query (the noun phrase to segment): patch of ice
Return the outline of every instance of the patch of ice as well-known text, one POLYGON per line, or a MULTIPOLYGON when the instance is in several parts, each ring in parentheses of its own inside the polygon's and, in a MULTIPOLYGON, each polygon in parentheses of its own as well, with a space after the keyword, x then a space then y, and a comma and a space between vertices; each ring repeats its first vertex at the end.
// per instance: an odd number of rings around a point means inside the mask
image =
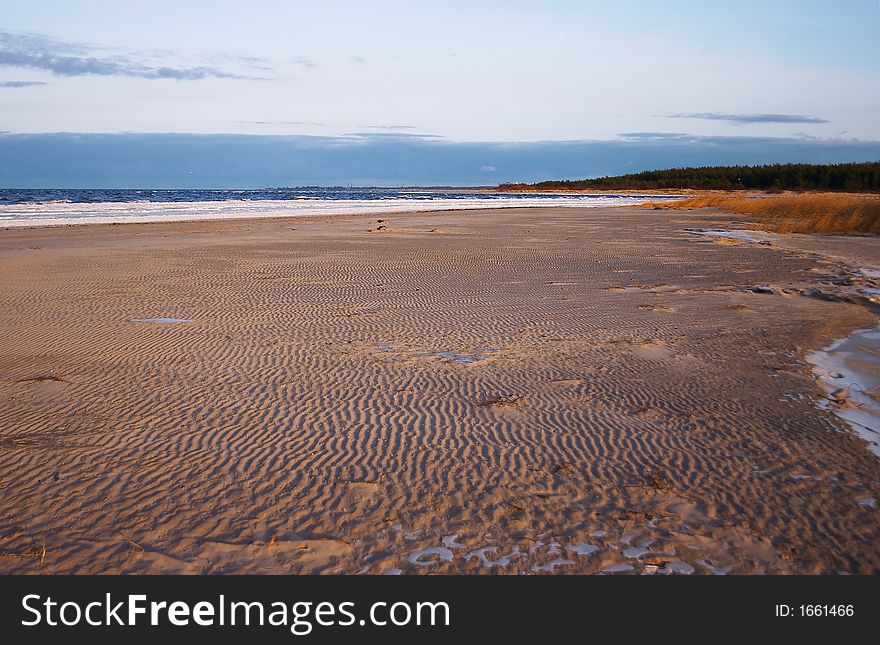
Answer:
POLYGON ((566 566, 575 564, 573 560, 559 559, 555 559, 543 565, 533 565, 530 570, 534 572, 550 572, 552 573, 557 566, 566 566))
POLYGON ((418 550, 410 553, 408 557, 408 562, 416 566, 427 566, 439 563, 441 561, 451 561, 453 558, 453 553, 449 549, 442 547, 433 547, 428 549, 418 550), (427 560, 424 559, 433 556, 438 556, 427 560))
POLYGON ((459 534, 455 534, 451 535, 443 536, 441 540, 442 544, 446 547, 452 549, 464 548, 465 546, 455 541, 459 534))
POLYGON ((832 409, 836 415, 846 421, 855 432, 868 443, 868 449, 880 458, 880 360, 880 325, 871 328, 858 330, 846 337, 839 339, 824 349, 810 353, 806 359, 815 366, 813 371, 830 400, 823 405, 832 409), (847 393, 843 400, 832 394, 843 388, 847 393))
POLYGON ((514 548, 514 550, 507 554, 499 557, 493 560, 487 557, 487 553, 495 553, 498 549, 494 546, 483 547, 467 554, 464 559, 478 558, 483 566, 493 567, 504 566, 508 566, 513 558, 524 555, 518 548, 514 548))
POLYGON ((592 544, 586 543, 580 543, 578 544, 573 544, 566 547, 567 550, 572 552, 578 555, 590 555, 600 550, 598 546, 592 544))
POLYGON ((858 293, 868 300, 872 302, 880 302, 880 289, 872 287, 863 286, 858 288, 858 293))
POLYGON ((669 575, 675 574, 688 575, 694 574, 695 570, 692 566, 682 561, 677 561, 666 564, 660 571, 669 575))
POLYGON ((646 540, 636 547, 630 547, 623 550, 623 555, 628 558, 640 558, 652 552, 648 548, 655 542, 652 540, 646 540))
POLYGON ((166 324, 189 323, 194 321, 191 319, 187 319, 168 317, 157 317, 155 318, 132 318, 127 322, 136 323, 143 323, 166 324))
POLYGON ((607 573, 615 574, 616 573, 628 573, 634 570, 632 566, 628 564, 622 563, 615 564, 609 565, 602 569, 602 572, 607 573))
POLYGON ((710 571, 715 575, 726 575, 733 569, 733 565, 727 565, 716 567, 710 564, 704 560, 697 560, 696 563, 710 571))
POLYGON ((711 237, 735 239, 735 240, 756 243, 765 242, 769 242, 770 238, 759 235, 752 231, 732 230, 706 229, 687 229, 687 233, 711 237))

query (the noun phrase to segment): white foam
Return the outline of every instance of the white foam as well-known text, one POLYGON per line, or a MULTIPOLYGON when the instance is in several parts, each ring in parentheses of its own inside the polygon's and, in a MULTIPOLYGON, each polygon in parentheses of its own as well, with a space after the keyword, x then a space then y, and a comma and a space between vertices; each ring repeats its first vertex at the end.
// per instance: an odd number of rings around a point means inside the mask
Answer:
POLYGON ((228 219, 366 214, 386 214, 403 212, 536 207, 571 207, 588 208, 637 205, 658 198, 650 195, 617 196, 585 195, 513 197, 493 194, 491 197, 439 198, 421 200, 403 199, 352 199, 240 200, 189 202, 131 202, 85 203, 53 202, 11 204, 0 206, 0 225, 5 227, 46 226, 97 223, 131 223, 228 219))

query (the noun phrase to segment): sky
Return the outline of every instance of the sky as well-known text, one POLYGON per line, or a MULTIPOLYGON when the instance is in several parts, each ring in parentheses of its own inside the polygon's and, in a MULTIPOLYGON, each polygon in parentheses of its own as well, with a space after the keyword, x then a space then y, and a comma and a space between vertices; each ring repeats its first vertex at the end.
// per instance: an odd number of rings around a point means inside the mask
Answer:
POLYGON ((0 2, 0 186, 109 186, 121 182, 141 186, 241 187, 285 184, 442 183, 476 184, 600 175, 685 164, 880 160, 880 4, 877 0, 700 2, 568 1, 372 2, 170 1, 132 2, 80 1, 0 2))

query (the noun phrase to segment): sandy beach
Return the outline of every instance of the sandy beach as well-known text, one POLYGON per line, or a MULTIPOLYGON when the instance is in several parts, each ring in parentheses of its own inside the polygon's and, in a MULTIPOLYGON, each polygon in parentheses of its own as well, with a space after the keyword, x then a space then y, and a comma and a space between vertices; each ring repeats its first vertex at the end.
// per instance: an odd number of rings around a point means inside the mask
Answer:
POLYGON ((880 573, 880 459, 834 409, 847 401, 830 395, 807 356, 878 320, 875 293, 880 254, 878 239, 769 234, 753 240, 702 234, 695 229, 736 230, 743 219, 701 211, 526 208, 386 215, 105 225, 0 230, 0 573, 593 573, 880 573))

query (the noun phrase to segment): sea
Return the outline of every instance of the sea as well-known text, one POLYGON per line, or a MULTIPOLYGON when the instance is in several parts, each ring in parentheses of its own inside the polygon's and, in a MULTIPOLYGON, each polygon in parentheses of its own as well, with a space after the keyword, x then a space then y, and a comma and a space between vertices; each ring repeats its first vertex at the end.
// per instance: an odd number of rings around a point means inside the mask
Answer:
POLYGON ((387 214, 399 212, 528 207, 582 207, 630 206, 646 202, 680 198, 672 195, 635 194, 512 193, 459 189, 325 188, 308 187, 304 188, 270 188, 253 190, 67 189, 0 189, 0 227, 52 226, 96 223, 124 223, 328 215, 387 214))

